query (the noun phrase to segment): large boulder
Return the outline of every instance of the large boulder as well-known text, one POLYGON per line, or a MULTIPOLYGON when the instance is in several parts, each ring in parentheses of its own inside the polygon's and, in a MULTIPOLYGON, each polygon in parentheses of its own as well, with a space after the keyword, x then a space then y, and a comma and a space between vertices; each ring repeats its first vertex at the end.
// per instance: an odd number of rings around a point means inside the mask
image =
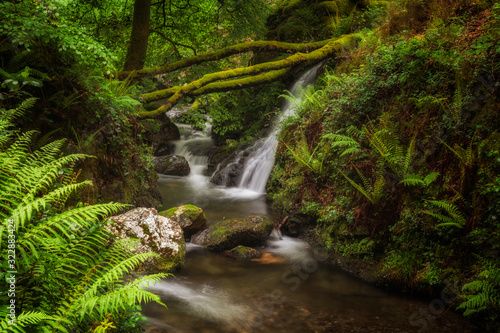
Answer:
POLYGON ((176 176, 185 176, 189 175, 190 171, 190 167, 188 162, 183 156, 175 155, 170 155, 168 156, 156 157, 151 161, 155 165, 155 169, 157 173, 162 174, 176 176))
POLYGON ((174 207, 165 211, 160 212, 159 215, 167 217, 176 222, 180 225, 184 232, 184 236, 188 238, 202 230, 206 224, 206 217, 202 209, 193 205, 183 205, 178 207, 174 207))
POLYGON ((191 242, 199 245, 206 246, 208 250, 219 251, 232 249, 238 245, 253 246, 263 244, 265 240, 273 229, 274 224, 268 217, 254 216, 250 216, 242 219, 230 219, 219 222, 198 234, 192 237, 191 242))
POLYGON ((138 239, 139 241, 135 246, 133 253, 144 253, 152 251, 157 253, 161 256, 147 262, 145 267, 150 271, 168 271, 183 265, 186 249, 183 231, 177 222, 163 216, 159 216, 155 208, 144 208, 136 208, 118 216, 113 216, 109 218, 113 223, 106 228, 120 239, 127 238, 138 239))

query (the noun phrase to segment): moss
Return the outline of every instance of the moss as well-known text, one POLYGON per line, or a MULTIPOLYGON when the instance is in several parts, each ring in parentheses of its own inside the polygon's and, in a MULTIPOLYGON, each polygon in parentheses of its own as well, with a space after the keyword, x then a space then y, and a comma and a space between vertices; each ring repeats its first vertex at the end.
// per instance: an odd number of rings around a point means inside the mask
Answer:
POLYGON ((240 245, 230 250, 225 252, 225 254, 238 259, 248 260, 256 258, 260 258, 262 255, 260 252, 250 247, 240 245))
MULTIPOLYGON (((163 66, 151 68, 135 71, 134 76, 148 76, 170 72, 196 64, 208 61, 220 60, 235 54, 243 53, 253 51, 270 51, 289 52, 310 51, 318 48, 326 44, 325 41, 306 43, 286 43, 274 41, 254 41, 233 45, 225 48, 191 57, 163 66)), ((130 72, 122 72, 118 75, 122 77, 130 75, 130 72)))
POLYGON ((165 217, 170 217, 174 216, 176 212, 178 209, 178 207, 174 207, 160 212, 158 214, 165 217))
POLYGON ((207 248, 211 250, 222 250, 229 249, 238 245, 243 245, 252 246, 261 243, 264 239, 271 231, 274 225, 273 221, 266 217, 254 216, 250 216, 242 219, 231 219, 220 222, 213 226, 209 236, 207 248))
POLYGON ((331 56, 349 46, 353 46, 360 40, 360 36, 356 34, 352 34, 336 39, 323 41, 317 45, 325 44, 324 45, 307 54, 298 52, 285 59, 232 70, 224 71, 205 75, 200 79, 192 82, 184 86, 170 88, 164 91, 165 95, 160 92, 155 92, 151 94, 144 94, 142 97, 144 101, 150 101, 154 98, 168 98, 165 104, 156 110, 151 111, 139 112, 140 117, 159 117, 176 105, 180 100, 186 96, 196 96, 216 92, 222 92, 245 88, 276 81, 302 68, 313 65, 331 56), (248 77, 225 81, 221 81, 242 76, 248 76, 248 77), (176 90, 172 96, 172 89, 176 90))
MULTIPOLYGON (((192 221, 196 220, 202 211, 202 209, 196 206, 189 204, 183 206, 184 208, 183 212, 182 212, 186 217, 192 221)), ((203 213, 203 217, 206 219, 205 215, 203 213)))

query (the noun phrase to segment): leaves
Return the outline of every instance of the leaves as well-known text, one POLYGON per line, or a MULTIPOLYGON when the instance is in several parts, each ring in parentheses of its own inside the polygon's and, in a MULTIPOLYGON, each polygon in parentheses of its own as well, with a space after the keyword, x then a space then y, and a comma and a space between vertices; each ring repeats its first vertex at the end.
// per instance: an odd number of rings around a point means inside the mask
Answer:
MULTIPOLYGON (((106 217, 127 206, 116 203, 97 204, 69 209, 63 205, 69 195, 93 183, 89 181, 74 183, 74 178, 56 185, 64 168, 71 168, 72 162, 88 156, 80 154, 61 156, 61 149, 65 141, 61 140, 48 143, 32 152, 30 144, 35 132, 26 132, 16 137, 10 129, 12 118, 21 115, 35 100, 26 100, 18 109, 0 112, 0 216, 3 222, 0 226, 1 250, 3 257, 7 257, 7 247, 3 241, 7 220, 13 220, 16 239, 16 270, 30 279, 17 279, 16 293, 23 295, 23 312, 18 314, 15 326, 9 325, 7 316, 0 324, 1 331, 14 332, 24 332, 27 327, 53 332, 73 332, 76 327, 89 327, 96 320, 102 321, 109 313, 115 314, 142 302, 155 301, 163 305, 158 296, 143 289, 145 285, 157 282, 169 274, 158 274, 145 276, 128 283, 124 283, 123 276, 130 273, 145 261, 158 255, 153 253, 131 254, 126 239, 111 244, 111 235, 104 228, 106 217)), ((4 303, 9 300, 2 294, 0 300, 4 303)), ((3 279, 0 284, 4 290, 7 282, 3 279)))

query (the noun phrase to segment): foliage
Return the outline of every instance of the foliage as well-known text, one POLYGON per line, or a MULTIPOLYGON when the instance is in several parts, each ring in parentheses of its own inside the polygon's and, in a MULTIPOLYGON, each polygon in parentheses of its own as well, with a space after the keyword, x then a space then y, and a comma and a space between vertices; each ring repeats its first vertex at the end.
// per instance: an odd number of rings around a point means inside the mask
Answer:
POLYGON ((498 310, 500 310, 500 269, 494 263, 482 261, 484 265, 482 271, 478 274, 476 279, 466 284, 462 288, 463 294, 460 296, 465 300, 456 308, 465 310, 464 315, 467 316, 479 313, 489 309, 491 316, 490 320, 495 321, 498 317, 498 310))
POLYGON ((71 20, 59 13, 59 9, 55 4, 42 2, 32 3, 27 1, 13 2, 8 1, 0 3, 0 10, 4 24, 0 25, 0 36, 8 36, 14 49, 27 50, 33 62, 43 66, 42 70, 50 68, 57 63, 62 63, 67 66, 75 62, 86 68, 95 68, 98 64, 109 70, 115 60, 110 52, 100 44, 88 36, 85 30, 73 25, 71 20))
MULTIPOLYGON (((500 75, 498 43, 491 42, 498 33, 499 8, 497 2, 455 3, 445 11, 441 1, 409 1, 372 5, 365 10, 365 17, 383 25, 365 34, 356 51, 328 63, 332 68, 324 72, 322 82, 311 95, 316 100, 308 105, 302 105, 295 118, 284 126, 269 189, 275 207, 282 210, 283 215, 305 214, 314 222, 314 230, 328 249, 349 256, 374 258, 380 262, 384 276, 402 286, 421 289, 436 286, 448 280, 466 282, 472 279, 492 292, 488 299, 496 299, 496 287, 486 287, 486 281, 494 285, 494 280, 485 279, 486 275, 493 276, 498 266, 500 169, 499 136, 497 130, 500 123, 497 79, 500 75), (314 156, 322 156, 322 172, 310 176, 298 161, 311 158, 311 147, 318 147, 314 156), (492 265, 477 265, 478 257, 487 259, 492 265), (371 11, 386 14, 385 18, 370 16, 371 11)), ((498 306, 479 295, 487 289, 463 290, 475 303, 463 304, 462 309, 478 309, 476 318, 492 323, 498 306)), ((335 25, 338 30, 347 29, 360 16, 340 17, 335 25)))
MULTIPOLYGON (((117 319, 123 310, 144 301, 159 301, 159 297, 142 289, 150 283, 158 281, 167 274, 157 274, 137 278, 127 283, 122 277, 138 267, 143 262, 157 255, 153 253, 132 255, 130 249, 132 245, 129 240, 116 241, 110 245, 111 236, 105 228, 107 216, 127 206, 114 203, 91 205, 79 204, 73 208, 58 209, 74 192, 92 184, 88 181, 77 183, 64 181, 60 183, 64 168, 76 161, 89 156, 78 154, 61 156, 60 150, 64 142, 60 140, 49 143, 33 153, 30 149, 30 142, 35 132, 28 132, 17 135, 11 128, 13 119, 22 115, 35 102, 31 98, 15 109, 2 111, 0 118, 0 166, 1 218, 0 235, 3 244, 1 252, 4 257, 13 252, 15 260, 10 262, 8 270, 16 270, 16 295, 24 297, 7 296, 9 273, 0 273, 3 292, 1 296, 2 304, 10 304, 8 299, 15 299, 18 316, 15 326, 9 326, 6 318, 0 324, 6 331, 21 332, 50 331, 75 332, 87 331, 95 320, 102 321, 109 328, 111 324, 108 314, 113 314, 117 319)), ((2 318, 8 312, 6 305, 1 308, 2 318)))

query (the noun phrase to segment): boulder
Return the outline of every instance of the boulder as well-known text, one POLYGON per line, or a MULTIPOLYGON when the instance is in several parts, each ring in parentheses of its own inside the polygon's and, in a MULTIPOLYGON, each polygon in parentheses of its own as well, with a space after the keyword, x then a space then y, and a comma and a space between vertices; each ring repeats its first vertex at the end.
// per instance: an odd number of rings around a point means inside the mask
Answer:
POLYGON ((228 251, 224 251, 224 255, 225 254, 230 257, 242 260, 249 260, 254 259, 261 258, 262 254, 261 252, 252 248, 240 245, 228 251))
POLYGON ((268 217, 254 216, 250 216, 242 219, 230 219, 219 222, 198 234, 193 236, 191 240, 192 243, 205 246, 210 250, 217 251, 229 250, 239 245, 252 246, 263 244, 273 228, 274 223, 268 217))
POLYGON ((159 215, 167 217, 176 222, 180 225, 184 232, 184 236, 188 238, 202 230, 206 224, 206 217, 202 209, 193 205, 182 205, 184 206, 175 207, 165 211, 160 212, 159 215))
POLYGON ((108 218, 115 223, 108 225, 107 229, 120 239, 127 238, 138 239, 139 241, 134 246, 133 253, 143 253, 153 251, 161 256, 147 262, 145 267, 150 271, 164 271, 173 269, 183 265, 183 261, 186 251, 184 236, 182 229, 178 223, 166 217, 159 215, 155 208, 144 208, 136 208, 118 216, 113 216, 108 218))
POLYGON ((162 174, 176 176, 185 176, 189 175, 190 171, 190 167, 188 162, 183 156, 175 155, 170 155, 168 156, 156 157, 151 161, 155 165, 155 169, 157 173, 162 174))

